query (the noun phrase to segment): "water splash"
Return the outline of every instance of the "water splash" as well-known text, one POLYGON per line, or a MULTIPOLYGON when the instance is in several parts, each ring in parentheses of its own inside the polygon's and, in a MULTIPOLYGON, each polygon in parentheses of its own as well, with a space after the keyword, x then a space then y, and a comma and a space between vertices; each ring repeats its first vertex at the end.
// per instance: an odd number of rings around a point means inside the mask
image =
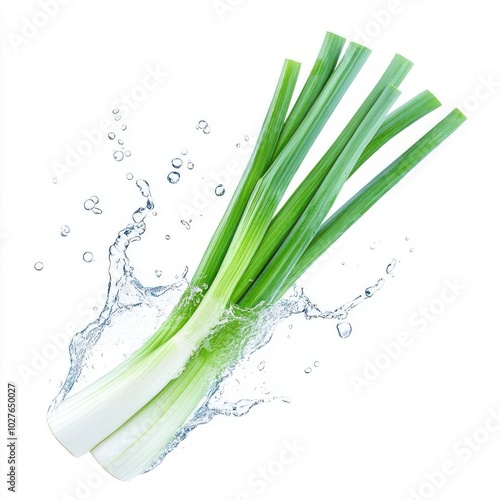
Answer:
MULTIPOLYGON (((200 288, 191 287, 187 279, 187 266, 177 282, 166 286, 144 287, 135 276, 127 252, 131 243, 139 241, 146 230, 145 218, 155 209, 149 185, 145 180, 139 179, 136 184, 145 202, 132 215, 132 222, 121 230, 109 250, 109 281, 106 301, 98 317, 83 330, 74 336, 70 344, 70 368, 67 378, 49 410, 53 411, 69 395, 82 389, 121 363, 140 347, 158 327, 186 290, 190 290, 193 298, 201 292, 200 288)), ((217 377, 203 400, 186 423, 166 446, 156 460, 144 472, 154 468, 198 426, 209 422, 217 415, 240 417, 247 414, 254 406, 274 401, 290 403, 290 398, 265 394, 256 398, 245 398, 235 402, 230 401, 223 393, 237 366, 247 363, 250 357, 270 341, 278 324, 297 314, 308 319, 345 319, 350 311, 364 300, 372 297, 384 284, 381 278, 376 284, 366 289, 363 294, 332 311, 323 311, 307 297, 302 289, 294 288, 290 295, 273 306, 261 311, 257 319, 241 323, 243 343, 240 348, 238 361, 217 377)), ((233 306, 220 321, 220 327, 238 317, 241 312, 233 306)), ((258 364, 258 371, 264 371, 265 361, 258 364)), ((319 361, 314 361, 314 367, 319 366, 319 361)))

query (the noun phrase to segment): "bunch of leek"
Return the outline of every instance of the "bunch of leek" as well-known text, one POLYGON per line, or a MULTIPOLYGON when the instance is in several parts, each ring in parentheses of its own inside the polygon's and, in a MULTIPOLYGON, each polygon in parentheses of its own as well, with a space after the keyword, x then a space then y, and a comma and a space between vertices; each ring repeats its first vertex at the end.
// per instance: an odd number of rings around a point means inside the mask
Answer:
POLYGON ((427 90, 394 110, 390 111, 401 92, 397 89, 413 65, 402 56, 396 55, 373 89, 326 153, 279 210, 279 206, 291 181, 322 129, 369 56, 370 50, 356 43, 345 44, 343 37, 327 33, 316 62, 293 107, 289 110, 299 71, 298 62, 286 60, 253 154, 226 211, 209 244, 192 280, 198 294, 187 292, 155 334, 126 361, 95 382, 65 399, 48 417, 49 426, 56 437, 76 457, 90 451, 105 469, 118 479, 129 480, 147 469, 202 403, 214 381, 238 361, 243 348, 251 336, 251 325, 258 320, 259 312, 280 300, 300 275, 364 213, 466 119, 456 108, 333 214, 328 215, 341 188, 352 174, 383 145, 410 125, 440 106, 439 101, 427 90), (226 315, 236 305, 241 315, 226 315))

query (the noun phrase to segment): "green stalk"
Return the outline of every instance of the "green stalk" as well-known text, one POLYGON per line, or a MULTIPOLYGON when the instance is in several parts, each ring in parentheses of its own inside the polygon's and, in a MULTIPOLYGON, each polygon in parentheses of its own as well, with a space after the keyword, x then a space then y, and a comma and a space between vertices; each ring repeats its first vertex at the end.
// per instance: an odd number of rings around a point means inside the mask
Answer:
MULTIPOLYGON (((296 223, 332 167, 338 159, 355 132, 388 84, 396 87, 401 83, 412 67, 412 63, 401 56, 396 55, 372 91, 345 128, 338 138, 316 166, 287 201, 280 211, 274 218, 264 239, 258 251, 233 294, 232 301, 237 303, 251 287, 296 223)), ((401 115, 397 115, 397 121, 401 121, 401 115)), ((377 140, 376 144, 382 145, 381 141, 377 140)))
POLYGON ((448 115, 354 196, 324 223, 313 240, 275 296, 281 298, 286 292, 317 258, 327 250, 333 243, 385 194, 422 160, 456 130, 467 118, 457 109, 455 109, 448 115))
POLYGON ((334 34, 327 32, 315 63, 307 80, 292 110, 286 120, 274 153, 274 159, 279 155, 296 131, 320 94, 335 68, 339 60, 343 47, 345 43, 345 39, 334 34))
POLYGON ((395 87, 387 86, 357 128, 321 184, 289 234, 278 250, 246 294, 238 303, 245 308, 250 304, 262 302, 272 303, 275 299, 269 292, 280 288, 310 243, 332 206, 336 198, 358 159, 379 128, 387 113, 401 93, 395 87))

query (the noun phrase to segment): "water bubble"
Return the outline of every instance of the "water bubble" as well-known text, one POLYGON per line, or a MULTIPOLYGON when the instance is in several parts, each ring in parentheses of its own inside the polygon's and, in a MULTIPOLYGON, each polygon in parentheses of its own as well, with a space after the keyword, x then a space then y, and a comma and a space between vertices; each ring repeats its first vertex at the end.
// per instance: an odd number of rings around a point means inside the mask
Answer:
POLYGON ((165 239, 168 240, 170 240, 171 236, 167 234, 166 236, 165 234, 165 239))
POLYGON ((223 185, 221 184, 220 184, 216 186, 215 191, 216 196, 223 196, 225 193, 225 189, 223 185))
POLYGON ((245 141, 249 141, 249 136, 247 135, 245 135, 244 138, 245 141))
POLYGON ((39 261, 34 264, 34 269, 38 271, 41 271, 43 269, 44 265, 41 261, 39 261))
POLYGON ((127 179, 128 180, 132 180, 134 177, 132 173, 127 173, 126 177, 127 179))
POLYGON ((341 265, 344 266, 345 266, 345 262, 341 262, 341 265))
POLYGON ((200 120, 196 128, 202 130, 204 130, 208 125, 207 121, 203 120, 200 120))
POLYGON ((171 160, 171 165, 175 168, 180 168, 183 164, 183 163, 182 159, 178 158, 175 158, 171 160))
POLYGON ((189 222, 185 220, 182 220, 180 221, 183 226, 184 226, 188 231, 191 227, 189 222))
POLYGON ((125 142, 121 139, 120 138, 117 142, 119 143, 117 144, 123 145, 124 143, 125 142))
POLYGON ((236 148, 240 148, 241 146, 240 142, 239 144, 238 142, 236 145, 236 148))
POLYGON ((100 208, 96 207, 95 206, 92 210, 93 213, 98 215, 102 214, 102 210, 100 208))
POLYGON ((208 125, 203 129, 203 133, 206 134, 210 134, 211 130, 211 129, 208 125))
POLYGON ((95 206, 97 202, 92 198, 86 199, 83 205, 85 210, 92 210, 95 206))
POLYGON ((391 274, 393 271, 397 263, 396 259, 392 259, 392 261, 387 265, 386 270, 386 274, 391 274))
POLYGON ((61 231, 60 233, 62 237, 66 237, 70 232, 70 230, 69 226, 65 225, 62 225, 61 227, 61 231))
POLYGON ((266 362, 265 361, 261 361, 258 365, 257 368, 260 372, 261 371, 265 368, 266 364, 266 362))
POLYGON ((131 153, 128 149, 126 152, 125 150, 125 155, 126 157, 130 157, 131 155, 131 153))
POLYGON ((414 248, 410 248, 409 252, 410 250, 410 253, 412 253, 414 252, 414 248))
POLYGON ((116 136, 115 133, 111 132, 108 133, 108 137, 110 140, 114 140, 116 136))
POLYGON ((95 195, 94 195, 89 198, 89 199, 95 203, 95 204, 99 203, 99 198, 95 195))
POLYGON ((304 371, 306 374, 310 374, 312 371, 313 370, 309 367, 308 367, 304 369, 304 371))
POLYGON ((155 272, 155 274, 159 279, 162 275, 162 270, 156 269, 155 272))
POLYGON ((188 154, 188 150, 184 148, 184 149, 181 150, 181 154, 183 155, 187 155, 188 154))
POLYGON ((319 361, 315 361, 314 363, 314 367, 319 367, 320 366, 320 362, 319 361))
POLYGON ((187 168, 190 170, 193 170, 195 165, 194 164, 193 162, 189 160, 187 164, 187 168))
POLYGON ((409 236, 406 236, 405 239, 407 241, 411 240, 410 239, 409 236))
POLYGON ((180 174, 177 172, 173 171, 168 174, 167 179, 171 184, 177 184, 180 179, 180 174))
POLYGON ((88 263, 92 262, 94 257, 92 253, 90 252, 85 252, 82 257, 84 261, 88 263))
POLYGON ((338 333, 341 338, 347 338, 351 335, 352 331, 352 326, 350 323, 346 322, 342 322, 342 323, 337 324, 337 329, 338 333))
POLYGON ((121 120, 122 116, 121 118, 121 115, 115 115, 114 119, 116 120, 114 121, 118 121, 121 120))
POLYGON ((125 124, 124 123, 121 127, 121 130, 124 131, 127 129, 127 125, 125 124))
POLYGON ((98 306, 94 306, 93 309, 95 311, 99 310, 98 309, 98 306))
POLYGON ((123 160, 124 156, 124 155, 123 151, 122 151, 117 150, 113 151, 113 158, 118 162, 123 160))
POLYGON ((114 114, 118 114, 119 113, 119 109, 116 108, 112 110, 113 115, 114 114))
POLYGON ((57 184, 58 182, 57 178, 53 178, 52 181, 53 184, 57 184))

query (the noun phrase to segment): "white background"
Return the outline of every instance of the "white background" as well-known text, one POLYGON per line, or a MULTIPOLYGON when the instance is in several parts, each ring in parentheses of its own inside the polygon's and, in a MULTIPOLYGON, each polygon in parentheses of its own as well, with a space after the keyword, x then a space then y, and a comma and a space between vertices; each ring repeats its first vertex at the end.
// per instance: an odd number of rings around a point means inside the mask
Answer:
MULTIPOLYGON (((222 500, 283 498, 408 499, 413 488, 425 499, 499 498, 500 431, 481 431, 490 412, 500 409, 497 308, 498 250, 496 237, 499 86, 497 5, 493 0, 472 2, 438 1, 232 1, 67 1, 48 22, 21 41, 24 19, 42 21, 40 2, 24 0, 3 5, 1 44, 1 258, 2 408, 6 397, 6 379, 18 384, 18 499, 118 498, 161 498, 222 500), (267 360, 266 379, 275 394, 290 396, 293 404, 265 404, 241 419, 220 418, 196 432, 156 470, 129 483, 120 483, 94 467, 92 457, 72 458, 50 434, 45 421, 46 410, 66 372, 68 335, 60 332, 84 327, 94 314, 90 300, 100 297, 107 284, 107 247, 143 200, 125 173, 149 180, 159 216, 149 218, 147 234, 129 252, 138 277, 144 284, 167 283, 187 265, 194 267, 237 181, 235 176, 225 182, 227 194, 219 199, 211 194, 211 175, 221 175, 230 160, 242 164, 248 156, 234 147, 246 135, 256 137, 285 56, 303 62, 300 82, 304 81, 327 30, 367 43, 374 50, 360 77, 304 165, 311 166, 397 51, 412 60, 416 66, 402 86, 405 100, 427 87, 440 98, 444 106, 381 152, 353 182, 351 190, 361 185, 454 106, 466 107, 471 119, 334 246, 334 252, 303 282, 309 295, 325 308, 336 308, 377 280, 393 257, 400 261, 383 289, 349 316, 355 330, 349 340, 340 340, 332 322, 293 320, 292 338, 287 339, 288 322, 279 329, 269 348, 249 363, 267 360), (122 135, 133 156, 119 164, 112 159, 113 144, 103 139, 59 184, 52 184, 54 162, 64 162, 68 147, 76 147, 115 107, 143 81, 149 67, 168 73, 156 88, 147 92, 123 120, 129 129, 122 135), (404 331, 414 340, 357 392, 352 377, 362 377, 367 362, 382 361, 383 345, 393 341, 404 331), (197 167, 173 187, 165 181, 170 161, 185 147, 197 167), (185 209, 205 189, 203 218, 195 214, 190 232, 179 225, 185 209), (439 488, 426 486, 427 477, 447 461, 455 466, 439 488), (277 462, 286 440, 303 449, 292 463, 281 467, 277 462), (83 200, 97 194, 104 214, 97 216, 83 209, 83 200), (449 282, 460 284, 461 291, 445 306, 439 297, 449 282), (204 137, 194 126, 202 117, 210 122, 212 133, 204 137), (255 482, 255 474, 270 467, 270 481, 255 482), (419 308, 431 305, 436 313, 424 321, 419 308), (84 251, 93 251, 96 261, 87 265, 81 258, 84 251), (72 228, 67 239, 58 234, 62 223, 72 228), (466 434, 485 444, 460 444, 466 434), (320 366, 307 376, 303 370, 318 359, 320 366), (44 261, 43 272, 33 270, 35 261, 44 261), (155 278, 155 268, 164 271, 161 279, 155 278), (482 82, 493 82, 489 91, 482 82)), ((6 448, 2 445, 0 468, 5 479, 6 448)), ((5 411, 1 412, 0 438, 6 434, 5 411)))

